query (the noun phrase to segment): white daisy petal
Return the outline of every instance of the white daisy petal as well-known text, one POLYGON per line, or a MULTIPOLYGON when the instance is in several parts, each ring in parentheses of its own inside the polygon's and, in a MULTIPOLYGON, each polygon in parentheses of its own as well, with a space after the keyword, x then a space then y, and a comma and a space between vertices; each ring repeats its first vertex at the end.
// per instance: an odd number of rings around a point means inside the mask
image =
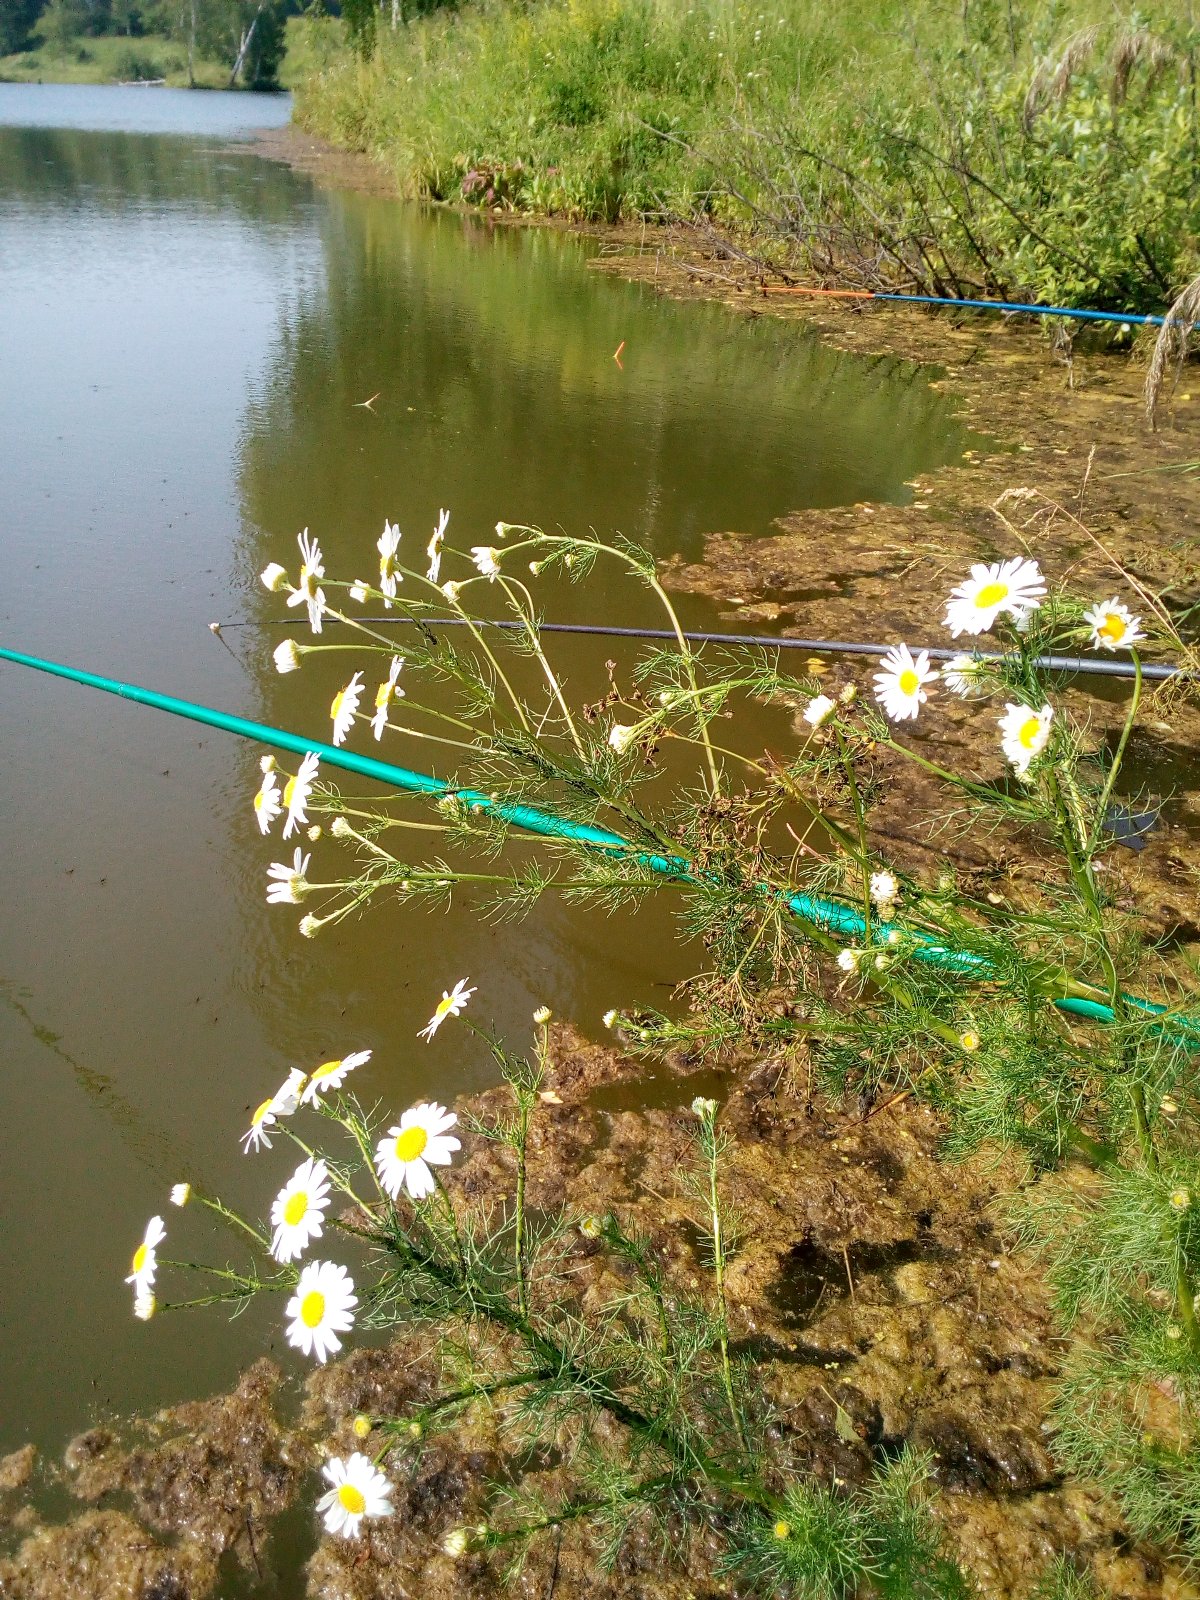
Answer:
POLYGON ((399 568, 397 556, 401 534, 398 525, 393 525, 385 519, 384 531, 377 543, 379 554, 380 587, 383 594, 385 607, 390 609, 391 601, 395 596, 398 584, 404 580, 399 568))
POLYGON ((936 680, 939 674, 931 668, 928 653, 922 650, 915 659, 904 643, 891 647, 881 662, 882 670, 874 675, 875 697, 889 718, 894 721, 916 718, 921 705, 927 701, 924 685, 936 680))
POLYGON ((436 1183, 428 1164, 449 1165, 454 1152, 461 1148, 461 1142, 445 1132, 457 1123, 457 1116, 436 1103, 422 1103, 408 1109, 377 1145, 375 1163, 381 1187, 395 1201, 405 1186, 413 1199, 423 1199, 434 1192, 436 1183))
POLYGON ((389 1500, 392 1487, 386 1476, 363 1454, 355 1452, 348 1458, 331 1457, 322 1469, 323 1476, 333 1487, 317 1502, 317 1511, 323 1515, 327 1532, 349 1538, 357 1538, 362 1519, 389 1516, 394 1512, 389 1500))
POLYGON ((437 525, 427 548, 427 555, 430 563, 427 576, 430 583, 437 584, 440 578, 441 554, 450 513, 446 510, 440 510, 437 525))
POLYGON ((343 744, 353 725, 363 690, 362 675, 361 671, 356 671, 348 684, 336 694, 331 704, 330 713, 333 724, 332 742, 336 746, 343 744))
POLYGON ((280 1262, 287 1263, 300 1257, 311 1242, 323 1233, 323 1212, 328 1207, 330 1187, 327 1167, 322 1159, 310 1157, 302 1163, 277 1196, 272 1209, 271 1220, 274 1231, 270 1252, 280 1262))
POLYGON ((405 691, 398 687, 397 681, 405 659, 398 656, 393 656, 388 677, 377 689, 374 703, 375 709, 371 721, 372 730, 377 741, 381 740, 383 729, 387 725, 390 706, 394 700, 404 697, 405 691))
POLYGON ((1025 705, 1008 703, 1004 714, 999 720, 1003 753, 1019 778, 1025 779, 1032 762, 1045 748, 1049 740, 1054 713, 1050 705, 1045 703, 1039 712, 1025 705))
POLYGON ((1127 649, 1144 640, 1145 636, 1140 627, 1141 617, 1136 617, 1114 596, 1110 601, 1096 604, 1085 614, 1083 620, 1091 631, 1092 646, 1113 652, 1119 649, 1127 649))
POLYGON ((343 1058, 326 1062, 314 1069, 310 1075, 301 1098, 301 1103, 313 1105, 321 1093, 339 1089, 350 1072, 370 1059, 372 1053, 369 1049, 352 1053, 343 1058))
POLYGON ((299 826, 307 825, 306 805, 310 797, 319 765, 319 758, 315 752, 309 751, 304 756, 298 773, 288 781, 283 790, 282 801, 288 811, 282 836, 286 841, 299 826))
POLYGON ((342 1347, 339 1334, 349 1331, 354 1322, 353 1312, 358 1303, 352 1280, 344 1267, 328 1261, 308 1263, 301 1271, 294 1296, 286 1303, 285 1316, 288 1321, 286 1336, 289 1343, 322 1364, 342 1347))
POLYGON ((283 807, 274 770, 267 770, 261 787, 254 797, 254 807, 256 819, 263 835, 269 834, 272 821, 279 815, 283 807))
POLYGON ((326 607, 324 591, 319 587, 319 581, 324 575, 323 559, 318 542, 310 538, 307 528, 297 537, 302 559, 298 587, 290 594, 287 603, 290 607, 306 604, 312 633, 319 634, 322 630, 322 617, 326 607))

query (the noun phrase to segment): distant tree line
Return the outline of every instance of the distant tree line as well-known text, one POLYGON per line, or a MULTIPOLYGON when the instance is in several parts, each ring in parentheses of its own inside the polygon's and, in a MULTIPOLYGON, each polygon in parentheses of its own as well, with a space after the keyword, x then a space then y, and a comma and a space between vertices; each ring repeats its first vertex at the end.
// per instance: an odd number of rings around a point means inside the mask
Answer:
POLYGON ((231 81, 262 88, 275 86, 284 46, 284 25, 287 15, 303 9, 298 0, 0 0, 0 56, 44 46, 53 54, 64 55, 90 37, 119 35, 135 39, 149 34, 172 39, 185 46, 189 64, 202 57, 229 65, 231 81))

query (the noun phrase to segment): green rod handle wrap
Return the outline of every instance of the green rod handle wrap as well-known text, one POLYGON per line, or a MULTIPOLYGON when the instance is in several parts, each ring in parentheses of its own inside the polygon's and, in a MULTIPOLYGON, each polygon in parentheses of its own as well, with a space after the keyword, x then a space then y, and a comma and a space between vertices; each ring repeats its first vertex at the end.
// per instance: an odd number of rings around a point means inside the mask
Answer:
MULTIPOLYGON (((525 805, 501 801, 479 791, 460 788, 437 778, 182 699, 0 646, 0 658, 235 734, 253 741, 302 755, 312 752, 323 762, 406 791, 433 796, 451 795, 468 806, 497 815, 510 824, 537 835, 574 840, 615 855, 627 856, 665 877, 688 878, 686 863, 680 858, 641 851, 617 833, 555 816, 525 805)), ((830 933, 851 938, 863 938, 868 930, 863 914, 839 902, 796 893, 787 903, 796 916, 830 933)), ((917 943, 915 958, 986 981, 990 971, 985 958, 948 948, 920 929, 904 928, 917 943)), ((1052 1001, 1060 1010, 1093 1020, 1114 1021, 1113 1009, 1100 1001, 1065 995, 1052 1001)), ((1200 1043, 1200 1018, 1174 1015, 1169 1026, 1176 1035, 1200 1043)), ((1132 996, 1122 997, 1127 1005, 1148 1015, 1165 1015, 1167 1007, 1132 996)))

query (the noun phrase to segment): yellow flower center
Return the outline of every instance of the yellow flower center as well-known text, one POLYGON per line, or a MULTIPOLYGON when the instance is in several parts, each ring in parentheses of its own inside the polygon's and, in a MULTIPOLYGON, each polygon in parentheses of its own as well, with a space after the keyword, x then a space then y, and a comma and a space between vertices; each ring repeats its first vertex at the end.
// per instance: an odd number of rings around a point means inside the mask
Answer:
POLYGON ((338 1498, 345 1511, 356 1516, 364 1513, 366 1508, 366 1499, 360 1490, 352 1484, 344 1483, 338 1488, 338 1498))
POLYGON ((1116 614, 1111 612, 1106 614, 1103 621, 1097 629, 1097 633, 1100 638, 1108 639, 1114 643, 1119 643, 1127 631, 1127 624, 1116 614))
POLYGON ((898 678, 898 685, 902 693, 910 696, 916 692, 920 685, 920 680, 916 671, 910 667, 901 672, 898 678))
POLYGON ((1036 741, 1041 730, 1041 720, 1036 716, 1031 716, 1025 720, 1018 732, 1018 741, 1025 749, 1031 749, 1036 741))
POLYGON ((324 1063, 312 1072, 310 1081, 314 1084, 325 1080, 335 1075, 342 1065, 341 1059, 324 1063))
POLYGON ((335 722, 338 717, 345 699, 345 691, 343 690, 336 694, 331 704, 330 715, 335 722))
POLYGON ((148 1253, 148 1246, 143 1242, 135 1252, 132 1262, 132 1271, 135 1275, 143 1269, 148 1253))
POLYGON ((290 777, 284 788, 282 798, 284 806, 291 807, 297 783, 297 777, 290 777))
POLYGON ((272 1105, 272 1099, 268 1099, 261 1104, 255 1111, 252 1116, 252 1126, 256 1127, 260 1126, 267 1113, 270 1109, 272 1105))
POLYGON ((392 685, 388 680, 379 685, 375 697, 375 706, 377 710, 383 708, 389 704, 392 696, 392 685))
POLYGON ((317 578, 310 568, 305 564, 301 567, 300 580, 300 587, 309 598, 315 598, 317 587, 317 578))
POLYGON ((323 1319, 325 1312, 325 1297, 320 1291, 312 1290, 304 1297, 300 1309, 300 1320, 311 1329, 317 1327, 323 1319))
POLYGON ((786 1520, 780 1519, 774 1525, 774 1535, 779 1540, 786 1540, 791 1535, 791 1526, 786 1520))
POLYGON ((267 802, 270 791, 263 787, 254 797, 254 804, 256 811, 261 811, 267 802))
POLYGON ((994 581, 985 585, 977 594, 975 603, 978 609, 988 609, 998 605, 1010 594, 1008 585, 998 581, 994 581))
POLYGON ((286 1203, 283 1213, 284 1222, 289 1226, 295 1226, 300 1223, 305 1216, 309 1208, 309 1198, 306 1192, 300 1191, 292 1195, 286 1203))
POLYGON ((406 1163, 414 1161, 421 1156, 428 1144, 428 1134, 424 1128, 418 1125, 409 1128, 401 1133, 395 1140, 395 1155, 398 1160, 406 1163))

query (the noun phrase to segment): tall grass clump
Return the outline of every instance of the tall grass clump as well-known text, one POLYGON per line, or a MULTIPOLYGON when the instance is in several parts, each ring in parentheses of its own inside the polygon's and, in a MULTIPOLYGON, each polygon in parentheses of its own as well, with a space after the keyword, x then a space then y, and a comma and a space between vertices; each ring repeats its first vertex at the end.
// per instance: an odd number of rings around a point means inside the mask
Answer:
POLYGON ((1043 0, 908 7, 884 0, 867 7, 830 7, 803 0, 761 6, 675 0, 543 0, 520 8, 486 0, 379 31, 366 58, 346 46, 300 87, 297 114, 304 125, 342 144, 379 153, 413 194, 576 218, 669 217, 712 220, 756 242, 762 258, 838 283, 912 288, 936 294, 1007 295, 1133 311, 1163 308, 1195 274, 1200 233, 1200 119, 1196 90, 1200 31, 1194 18, 1167 4, 1124 18, 1088 1, 1068 12, 1043 0))
MULTIPOLYGON (((344 797, 316 747, 288 774, 268 755, 253 810, 263 832, 312 841, 268 868, 267 900, 301 910, 300 934, 319 938, 381 898, 432 908, 465 896, 482 917, 520 917, 548 893, 603 910, 667 893, 703 957, 667 1011, 612 1011, 603 1019, 631 1053, 772 1062, 866 1108, 909 1096, 942 1114, 946 1161, 1000 1151, 1021 1177, 998 1205, 1015 1243, 1043 1257, 1067 1353, 1050 1420, 1063 1469, 1108 1490, 1134 1532, 1200 1562, 1200 1161, 1195 1061, 1200 1048, 1200 985, 1194 965, 1161 939, 1113 851, 1144 807, 1129 764, 1140 722, 1171 717, 1189 678, 1149 694, 1141 652, 1169 650, 1193 667, 1163 603, 1119 567, 1087 595, 1052 585, 1021 544, 1070 514, 1018 490, 997 506, 1016 553, 970 571, 950 590, 942 623, 962 649, 940 670, 925 651, 899 642, 879 662, 871 687, 791 676, 762 652, 697 653, 649 556, 629 543, 498 523, 492 543, 454 550, 445 512, 415 561, 396 526, 384 526, 372 580, 329 577, 318 542, 303 533, 299 575, 273 562, 261 577, 298 615, 273 656, 282 673, 329 649, 362 653, 330 709, 333 745, 411 749, 443 775, 424 792, 344 797), (660 607, 674 641, 609 676, 591 702, 569 696, 530 582, 552 573, 582 582, 599 562, 616 565, 660 607), (1085 649, 1127 665, 1126 694, 1115 733, 1105 738, 1047 662, 1085 649), (1023 871, 996 894, 954 865, 966 837, 1020 857, 1023 871), (777 706, 795 731, 768 753, 741 739, 739 713, 750 701, 777 706), (965 714, 968 757, 947 762, 935 735, 949 705, 965 714)), ((282 1294, 288 1341, 324 1361, 356 1327, 418 1319, 456 1375, 443 1396, 412 1415, 362 1419, 373 1453, 329 1462, 323 1508, 330 1531, 356 1533, 363 1517, 388 1514, 388 1474, 465 1408, 495 1405, 519 1436, 564 1453, 574 1484, 561 1501, 533 1502, 501 1484, 482 1524, 446 1531, 446 1549, 518 1558, 530 1539, 571 1519, 594 1522, 610 1555, 636 1522, 657 1525, 666 1552, 701 1524, 719 1536, 724 1566, 749 1584, 805 1596, 966 1595, 970 1581, 941 1553, 916 1457, 885 1463, 865 1493, 818 1487, 793 1461, 751 1350, 734 1351, 724 1285, 737 1244, 726 1193, 728 1144, 715 1101, 696 1099, 694 1159, 680 1177, 708 1246, 708 1287, 683 1284, 627 1219, 532 1214, 526 1202, 526 1148, 545 1093, 549 1012, 539 1009, 530 1053, 473 1028, 510 1092, 509 1109, 486 1121, 423 1102, 400 1115, 359 1104, 351 1090, 363 1052, 294 1073, 252 1115, 246 1150, 293 1142, 302 1159, 261 1225, 198 1196, 248 1247, 245 1266, 159 1261, 166 1229, 156 1216, 131 1264, 137 1314, 152 1317, 160 1267, 201 1274, 200 1304, 282 1294), (507 1190, 442 1183, 463 1135, 506 1149, 507 1190), (581 1235, 622 1265, 612 1299, 583 1296, 573 1242, 581 1235)), ((475 992, 464 979, 446 990, 422 1034, 459 1023, 475 992)), ((1083 1596, 1087 1582, 1060 1562, 1039 1593, 1083 1596)))

